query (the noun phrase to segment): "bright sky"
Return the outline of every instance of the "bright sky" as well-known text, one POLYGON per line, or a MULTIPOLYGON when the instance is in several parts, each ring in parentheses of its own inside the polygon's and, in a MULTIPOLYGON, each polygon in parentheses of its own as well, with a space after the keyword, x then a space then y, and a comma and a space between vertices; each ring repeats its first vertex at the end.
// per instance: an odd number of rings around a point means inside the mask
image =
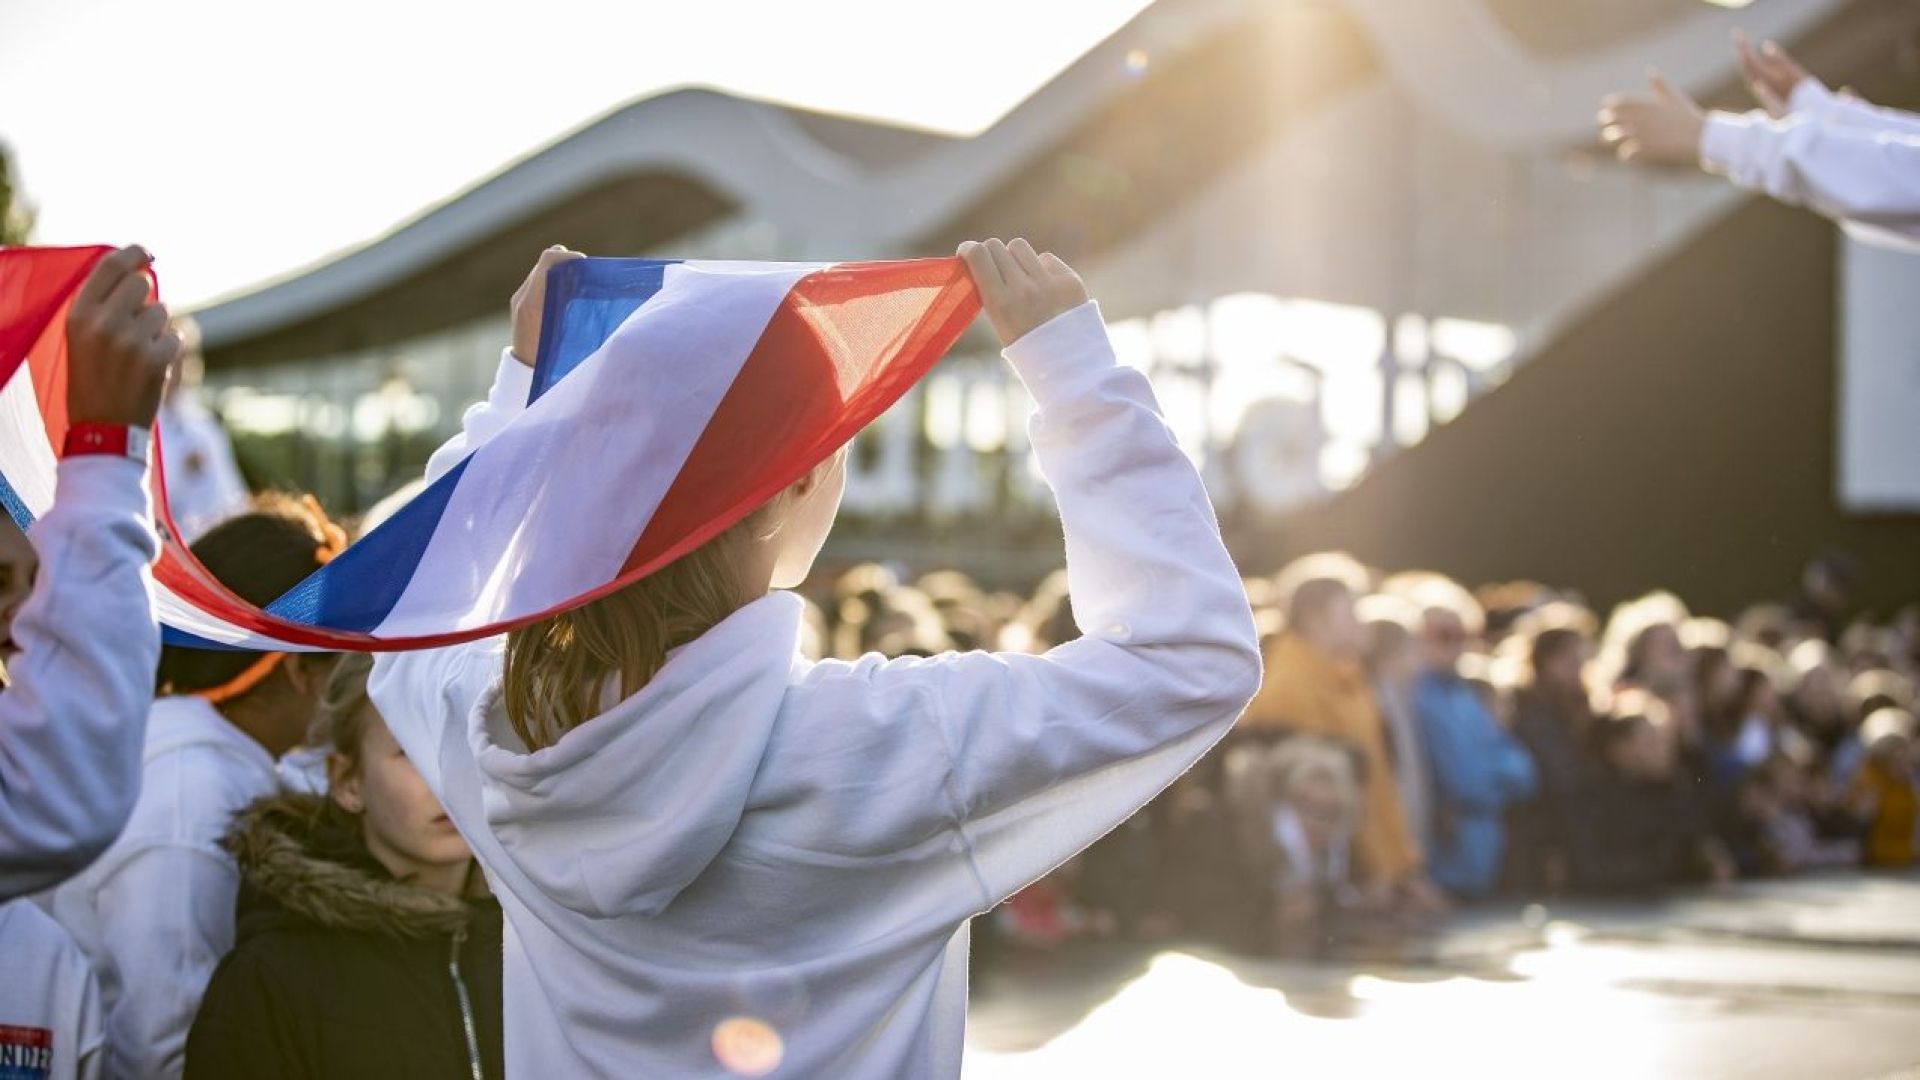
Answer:
POLYGON ((183 306, 254 284, 368 239, 604 112, 662 88, 699 82, 745 94, 953 131, 983 128, 1147 4, 1147 0, 976 0, 938 5, 920 0, 683 0, 676 2, 344 0, 298 5, 242 0, 0 0, 0 139, 11 146, 27 199, 39 209, 36 243, 142 242, 154 250, 169 300, 183 306))

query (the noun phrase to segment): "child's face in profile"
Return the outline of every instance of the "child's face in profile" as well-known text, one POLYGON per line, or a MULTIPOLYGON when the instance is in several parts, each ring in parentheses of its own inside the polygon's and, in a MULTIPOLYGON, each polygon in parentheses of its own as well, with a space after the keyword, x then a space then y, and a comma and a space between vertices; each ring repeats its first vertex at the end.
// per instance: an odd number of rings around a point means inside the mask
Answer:
POLYGON ((833 525, 845 490, 847 449, 843 448, 810 474, 811 483, 803 493, 789 488, 791 499, 778 526, 778 551, 771 585, 775 588, 796 588, 806 579, 833 525))

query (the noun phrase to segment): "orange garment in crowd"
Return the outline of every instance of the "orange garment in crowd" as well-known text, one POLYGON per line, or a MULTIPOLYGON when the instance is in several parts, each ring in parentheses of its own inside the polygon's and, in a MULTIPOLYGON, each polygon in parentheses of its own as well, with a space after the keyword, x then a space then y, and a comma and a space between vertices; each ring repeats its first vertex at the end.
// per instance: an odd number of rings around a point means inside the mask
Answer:
POLYGON ((1911 777, 1898 775, 1888 770, 1878 761, 1869 760, 1861 769, 1855 782, 1858 791, 1868 796, 1873 806, 1873 817, 1869 824, 1864 850, 1865 863, 1872 866, 1908 866, 1915 861, 1915 829, 1920 820, 1920 796, 1911 777))
POLYGON ((1266 659, 1265 681, 1237 726, 1242 731, 1286 731, 1319 736, 1341 742, 1360 752, 1365 772, 1365 807, 1357 842, 1358 858, 1372 882, 1396 883, 1419 871, 1422 862, 1419 847, 1408 826, 1388 752, 1386 728, 1371 688, 1359 665, 1340 662, 1308 642, 1289 633, 1273 644, 1266 659))

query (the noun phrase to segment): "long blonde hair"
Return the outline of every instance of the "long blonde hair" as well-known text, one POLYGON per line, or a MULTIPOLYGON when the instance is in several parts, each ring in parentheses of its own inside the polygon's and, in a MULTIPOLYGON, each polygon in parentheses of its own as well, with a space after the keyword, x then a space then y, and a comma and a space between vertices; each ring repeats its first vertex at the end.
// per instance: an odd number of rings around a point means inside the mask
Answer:
POLYGON ((740 558, 770 510, 764 505, 711 540, 654 573, 600 599, 507 634, 502 697, 511 726, 530 752, 549 746, 598 713, 601 689, 608 678, 618 677, 623 698, 646 685, 665 663, 667 651, 692 641, 752 599, 739 573, 740 558))

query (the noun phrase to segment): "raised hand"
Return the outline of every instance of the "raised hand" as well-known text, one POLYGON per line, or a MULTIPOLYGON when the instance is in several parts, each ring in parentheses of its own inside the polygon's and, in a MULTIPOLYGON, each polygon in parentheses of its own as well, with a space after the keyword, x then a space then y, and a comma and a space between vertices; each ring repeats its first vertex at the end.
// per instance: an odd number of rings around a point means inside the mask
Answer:
POLYGON ((1007 244, 998 239, 960 244, 957 254, 964 260, 981 295, 984 311, 1004 347, 1051 319, 1088 301, 1088 293, 1078 274, 1051 252, 1037 253, 1025 239, 1019 238, 1007 244))
POLYGON ((1803 79, 1813 78, 1806 70, 1775 42, 1768 40, 1756 50, 1744 34, 1736 33, 1734 39, 1744 81, 1755 99, 1768 114, 1777 119, 1790 113, 1789 100, 1794 90, 1803 79))
POLYGON ((1658 72, 1648 72, 1650 93, 1642 95, 1612 95, 1603 100, 1598 119, 1602 141, 1613 148, 1620 161, 1673 165, 1697 164, 1706 113, 1693 99, 1667 82, 1658 72))
POLYGON ((513 295, 510 304, 512 332, 512 352, 516 359, 530 367, 535 364, 541 330, 548 273, 555 265, 585 256, 560 245, 555 245, 542 252, 532 270, 513 295))
POLYGON ((69 371, 67 393, 68 418, 71 423, 92 422, 147 428, 153 424, 170 373, 182 350, 181 336, 170 326, 167 308, 152 297, 152 287, 146 272, 153 259, 143 247, 131 246, 115 251, 97 263, 70 305, 66 326, 69 371))

